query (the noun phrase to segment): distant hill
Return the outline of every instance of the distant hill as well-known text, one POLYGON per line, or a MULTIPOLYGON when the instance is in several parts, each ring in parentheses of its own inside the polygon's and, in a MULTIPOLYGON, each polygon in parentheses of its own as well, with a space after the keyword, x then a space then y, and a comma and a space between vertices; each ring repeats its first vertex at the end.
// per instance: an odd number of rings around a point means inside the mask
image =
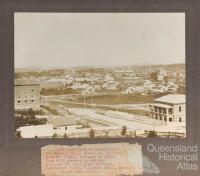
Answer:
POLYGON ((104 70, 122 69, 139 70, 147 69, 156 70, 160 69, 173 70, 185 70, 185 65, 186 64, 182 63, 175 64, 157 65, 146 64, 142 65, 122 66, 114 66, 104 67, 100 66, 98 67, 96 66, 92 67, 94 66, 73 67, 69 67, 63 68, 65 67, 46 68, 36 68, 32 67, 24 68, 17 68, 15 69, 15 73, 26 73, 30 72, 41 73, 46 73, 57 72, 61 73, 67 70, 68 69, 73 69, 79 72, 83 71, 84 72, 90 72, 100 71, 100 72, 104 70))

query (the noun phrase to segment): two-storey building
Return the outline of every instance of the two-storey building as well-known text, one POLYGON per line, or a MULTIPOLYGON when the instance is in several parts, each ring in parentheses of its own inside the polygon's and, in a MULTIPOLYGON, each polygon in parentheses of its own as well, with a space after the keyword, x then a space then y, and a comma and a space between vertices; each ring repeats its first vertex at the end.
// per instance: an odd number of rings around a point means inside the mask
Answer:
POLYGON ((183 125, 185 124, 186 120, 186 99, 184 94, 168 94, 170 95, 163 96, 154 100, 154 103, 150 104, 150 118, 156 119, 162 121, 164 122, 162 123, 168 124, 172 123, 178 125, 178 124, 183 125))

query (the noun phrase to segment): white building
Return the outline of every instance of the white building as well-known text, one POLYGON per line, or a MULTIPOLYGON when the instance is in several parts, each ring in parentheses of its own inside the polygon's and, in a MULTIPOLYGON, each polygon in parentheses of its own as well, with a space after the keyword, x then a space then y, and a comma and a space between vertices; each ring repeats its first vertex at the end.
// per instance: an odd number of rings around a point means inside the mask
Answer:
POLYGON ((143 85, 145 86, 143 87, 147 90, 152 90, 152 88, 156 85, 154 83, 149 80, 146 80, 143 85))
POLYGON ((82 94, 91 94, 95 93, 95 89, 92 85, 88 84, 74 83, 72 87, 71 85, 71 88, 81 93, 82 94))
POLYGON ((157 80, 159 81, 163 81, 165 76, 167 75, 167 73, 164 69, 160 69, 157 75, 157 80))
POLYGON ((150 118, 151 118, 163 121, 164 123, 169 124, 181 125, 185 126, 186 118, 186 99, 184 94, 168 94, 170 95, 163 96, 154 100, 155 103, 151 104, 150 105, 150 118))
POLYGON ((26 126, 20 127, 16 130, 19 131, 23 139, 24 138, 37 138, 35 137, 41 138, 52 137, 54 133, 53 126, 54 125, 48 124, 44 124, 46 125, 42 125, 26 126))
POLYGON ((168 90, 170 93, 174 93, 177 92, 178 86, 179 85, 177 85, 173 82, 172 81, 168 81, 167 85, 168 89, 168 90))
POLYGON ((104 81, 109 84, 110 84, 114 83, 114 79, 110 74, 106 74, 105 79, 104 77, 104 81))
POLYGON ((61 88, 65 86, 65 83, 68 81, 66 79, 62 79, 52 78, 50 79, 45 81, 41 83, 41 87, 44 88, 48 89, 53 88, 61 88))
POLYGON ((118 70, 114 72, 114 73, 117 78, 121 79, 126 83, 131 84, 135 82, 135 77, 136 77, 135 73, 131 70, 118 70))
POLYGON ((124 92, 124 94, 136 94, 134 93, 139 94, 146 92, 145 91, 145 90, 143 86, 131 86, 127 88, 124 92))
POLYGON ((74 79, 75 82, 86 83, 91 83, 93 80, 91 78, 85 77, 79 77, 74 79))
POLYGON ((41 101, 40 96, 40 85, 39 81, 33 80, 21 80, 16 79, 15 82, 15 86, 14 90, 15 96, 15 107, 16 111, 18 109, 22 110, 31 109, 40 109, 40 105, 41 101))

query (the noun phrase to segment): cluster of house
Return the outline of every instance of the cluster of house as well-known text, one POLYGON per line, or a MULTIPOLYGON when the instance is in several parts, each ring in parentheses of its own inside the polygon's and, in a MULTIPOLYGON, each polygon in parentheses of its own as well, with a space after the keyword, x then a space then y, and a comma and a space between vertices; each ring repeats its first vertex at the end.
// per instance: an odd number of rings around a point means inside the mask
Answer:
POLYGON ((146 80, 142 85, 136 86, 132 86, 128 87, 125 91, 122 92, 125 94, 138 94, 155 93, 153 94, 159 93, 163 93, 167 92, 169 93, 173 93, 177 92, 178 88, 178 85, 171 81, 164 82, 160 83, 155 83, 149 80, 146 80))
MULTIPOLYGON (((146 94, 151 93, 155 94, 166 93, 176 93, 181 84, 180 79, 181 80, 184 80, 184 72, 174 73, 175 72, 170 73, 171 79, 165 80, 163 79, 169 74, 163 69, 158 70, 156 73, 156 80, 150 80, 149 73, 144 71, 139 73, 139 72, 134 73, 132 70, 121 70, 113 70, 109 72, 103 74, 97 72, 91 73, 85 73, 83 76, 75 71, 70 74, 66 74, 61 77, 46 78, 44 77, 39 81, 31 79, 15 79, 15 108, 27 107, 28 108, 34 105, 34 109, 39 108, 40 92, 42 88, 48 89, 55 88, 71 88, 76 92, 80 94, 93 94, 113 92, 117 92, 125 94, 146 94), (178 74, 179 82, 176 82, 177 78, 178 74)), ((182 81, 182 85, 184 82, 182 81)))
POLYGON ((135 94, 135 93, 139 94, 154 93, 152 94, 161 93, 166 93, 164 92, 172 93, 176 93, 181 83, 177 81, 177 77, 182 80, 182 84, 184 87, 184 73, 167 73, 167 71, 163 69, 156 70, 156 79, 151 81, 150 77, 150 73, 146 71, 138 73, 131 70, 125 70, 119 69, 121 70, 113 70, 106 73, 85 73, 84 76, 75 72, 72 74, 66 74, 58 78, 50 78, 41 80, 41 88, 49 89, 52 88, 62 88, 66 87, 70 88, 74 90, 78 93, 85 94, 91 94, 101 92, 121 92, 125 94, 135 94), (165 80, 165 77, 170 74, 171 79, 165 80))
MULTIPOLYGON (((149 104, 149 117, 156 120, 162 121, 164 125, 171 125, 180 126, 185 128, 186 118, 186 99, 184 94, 169 94, 156 99, 155 98, 154 103, 149 104)), ((51 115, 48 119, 48 124, 21 127, 16 130, 21 132, 22 137, 26 138, 33 137, 51 137, 55 133, 64 135, 67 131, 67 134, 72 134, 76 132, 74 131, 79 131, 80 133, 79 135, 83 133, 83 130, 86 130, 84 134, 88 134, 89 129, 80 129, 81 126, 76 124, 73 118, 69 118, 71 119, 66 121, 66 116, 65 118, 61 117, 51 118, 51 115)), ((25 110, 32 109, 40 109, 40 92, 41 86, 39 82, 35 81, 28 81, 15 80, 15 109, 25 110)))
MULTIPOLYGON (((125 94, 130 94, 165 93, 169 93, 168 95, 155 99, 153 104, 149 104, 149 117, 163 122, 163 124, 169 125, 173 124, 178 125, 185 126, 186 117, 185 108, 185 95, 176 93, 181 83, 184 87, 185 76, 184 72, 168 72, 163 69, 156 71, 156 80, 150 80, 150 73, 145 71, 137 72, 127 69, 120 69, 118 70, 114 70, 102 73, 94 72, 93 73, 79 74, 75 71, 71 73, 67 73, 59 77, 51 77, 53 78, 42 77, 37 79, 15 79, 15 87, 14 91, 15 101, 15 110, 40 109, 41 101, 41 97, 40 93, 42 88, 48 89, 55 88, 70 88, 81 94, 95 94, 107 92, 119 92, 125 94), (171 79, 165 80, 166 75, 171 79)), ((22 137, 32 137, 36 136, 41 137, 51 137, 55 133, 64 135, 66 131, 72 133, 75 131, 82 131, 75 121, 72 121, 73 118, 63 123, 63 117, 57 117, 56 120, 48 116, 48 124, 22 127, 17 130, 21 132, 22 137), (58 119, 60 119, 61 124, 58 124, 58 119)), ((85 129, 88 133, 89 129, 85 129)))

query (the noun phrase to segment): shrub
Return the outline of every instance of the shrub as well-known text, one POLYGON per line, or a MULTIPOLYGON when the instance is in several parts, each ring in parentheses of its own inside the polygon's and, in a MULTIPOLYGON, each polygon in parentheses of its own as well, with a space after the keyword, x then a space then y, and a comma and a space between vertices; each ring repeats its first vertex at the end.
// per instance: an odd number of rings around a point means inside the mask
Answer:
POLYGON ((89 137, 91 138, 95 137, 95 132, 92 128, 89 132, 89 137))
POLYGON ((147 136, 148 137, 157 137, 157 133, 154 131, 150 131, 147 136))
POLYGON ((126 135, 127 131, 127 127, 125 126, 122 127, 121 135, 124 136, 126 135))

